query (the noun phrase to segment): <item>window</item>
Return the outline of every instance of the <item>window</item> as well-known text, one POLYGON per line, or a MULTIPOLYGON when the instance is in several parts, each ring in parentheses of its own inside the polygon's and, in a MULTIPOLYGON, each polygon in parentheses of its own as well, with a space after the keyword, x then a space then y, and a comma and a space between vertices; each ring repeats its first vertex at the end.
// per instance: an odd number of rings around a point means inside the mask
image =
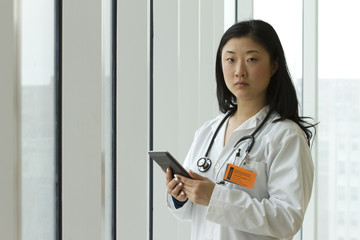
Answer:
POLYGON ((254 0, 254 19, 260 19, 269 23, 273 26, 277 33, 283 46, 289 70, 295 86, 300 104, 302 103, 302 0, 291 1, 283 0, 276 0, 272 1, 264 0, 254 0), (286 11, 282 10, 286 8, 286 11), (285 22, 284 19, 288 19, 285 22))
POLYGON ((225 31, 230 27, 236 22, 236 0, 226 0, 228 1, 224 1, 224 29, 225 31))
POLYGON ((26 1, 2 0, 0 6, 0 28, 3 35, 0 39, 1 99, 1 149, 0 174, 1 178, 0 231, 0 239, 15 240, 47 239, 85 239, 90 240, 113 239, 112 233, 114 228, 119 228, 123 239, 146 239, 146 183, 146 136, 146 87, 148 66, 147 55, 147 1, 142 4, 131 0, 121 1, 111 0, 111 3, 119 2, 119 15, 122 33, 118 35, 122 48, 119 52, 109 47, 109 13, 109 2, 92 0, 70 1, 48 1, 42 0, 26 1), (128 164, 117 168, 124 171, 120 176, 119 187, 124 195, 132 197, 121 200, 119 206, 123 208, 114 213, 114 202, 108 204, 114 191, 107 174, 115 168, 109 170, 108 159, 112 158, 114 130, 110 128, 110 120, 114 114, 110 109, 114 99, 107 93, 115 91, 113 86, 106 85, 113 76, 113 68, 109 70, 109 53, 122 60, 122 69, 121 84, 130 84, 118 87, 125 100, 121 99, 117 103, 126 103, 118 109, 125 113, 134 111, 131 118, 122 118, 118 126, 125 126, 121 132, 122 143, 118 144, 122 158, 117 163, 128 164), (59 99, 60 94, 55 89, 58 85, 61 78, 62 129, 58 129, 58 123, 55 118, 54 99, 59 99), (57 142, 60 135, 62 182, 57 182, 55 171, 58 154, 57 142), (122 222, 115 226, 109 214, 118 215, 122 222), (135 216, 144 220, 135 225, 129 220, 129 216, 135 216), (140 190, 134 191, 124 180, 130 179, 140 190), (56 198, 58 183, 62 183, 62 198, 56 198), (56 205, 62 207, 61 221, 58 222, 56 205), (128 21, 136 14, 137 19, 129 29, 128 21), (54 35, 60 33, 62 42, 54 41, 54 35), (54 19, 63 27, 54 29, 54 19), (136 123, 136 127, 127 132, 129 125, 136 123), (59 50, 61 46, 61 54, 59 58, 53 56, 59 50), (137 96, 135 101, 129 104, 128 100, 137 96), (54 70, 54 66, 61 67, 61 71, 54 70), (133 179, 135 170, 139 176, 133 179), (123 110, 130 105, 131 111, 123 110), (56 228, 57 224, 61 225, 62 229, 56 228), (61 134, 54 134, 60 130, 61 134))
POLYGON ((55 145, 54 112, 54 90, 54 1, 40 0, 35 1, 21 1, 21 51, 20 53, 21 67, 21 140, 21 202, 22 240, 48 240, 55 239, 56 226, 55 222, 56 212, 55 185, 55 166, 54 149, 55 145))
POLYGON ((360 3, 356 1, 346 0, 340 2, 335 0, 319 0, 319 24, 318 28, 319 38, 318 48, 319 52, 318 72, 319 76, 319 118, 320 124, 318 128, 319 153, 327 151, 326 155, 319 154, 318 183, 318 239, 351 239, 351 236, 359 236, 360 228, 349 227, 356 222, 350 220, 356 218, 359 204, 358 193, 360 189, 351 184, 360 182, 360 176, 356 173, 359 165, 354 165, 352 159, 358 159, 357 152, 358 141, 360 134, 360 129, 357 122, 360 116, 360 75, 358 69, 358 57, 360 53, 360 33, 353 28, 353 23, 360 22, 360 17, 357 11, 360 7, 360 3), (336 189, 341 190, 342 196, 337 196, 336 189))

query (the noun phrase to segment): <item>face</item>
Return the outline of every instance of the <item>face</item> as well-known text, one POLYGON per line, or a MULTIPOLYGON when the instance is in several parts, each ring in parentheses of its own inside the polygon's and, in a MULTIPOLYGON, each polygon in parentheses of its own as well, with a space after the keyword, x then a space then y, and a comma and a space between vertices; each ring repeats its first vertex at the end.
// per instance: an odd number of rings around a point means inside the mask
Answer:
POLYGON ((250 101, 256 104, 266 105, 266 93, 271 77, 277 70, 277 63, 271 63, 269 53, 261 45, 254 41, 253 41, 251 37, 245 36, 247 37, 234 38, 230 39, 224 46, 222 52, 222 68, 226 85, 231 92, 236 96, 238 105, 242 103, 245 103, 250 101))

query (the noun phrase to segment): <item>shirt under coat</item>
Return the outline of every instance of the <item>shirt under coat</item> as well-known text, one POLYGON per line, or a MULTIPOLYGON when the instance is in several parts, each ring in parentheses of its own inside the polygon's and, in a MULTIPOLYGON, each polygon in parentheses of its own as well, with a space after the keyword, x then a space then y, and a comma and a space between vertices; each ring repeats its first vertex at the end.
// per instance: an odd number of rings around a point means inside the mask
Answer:
MULTIPOLYGON (((292 239, 301 227, 306 209, 311 196, 314 173, 313 163, 310 150, 304 133, 298 125, 290 120, 274 121, 280 118, 279 114, 273 113, 267 122, 255 136, 255 142, 249 154, 250 158, 249 168, 258 174, 252 189, 247 188, 228 182, 224 185, 216 184, 208 206, 203 206, 193 203, 189 200, 179 209, 175 208, 171 196, 167 194, 167 205, 172 213, 180 220, 190 220, 192 225, 191 240, 205 240, 210 239, 223 240, 240 239, 249 240, 292 239)), ((268 107, 265 107, 235 130, 230 136, 224 147, 224 140, 227 121, 223 124, 215 139, 214 143, 209 154, 212 164, 211 168, 206 172, 199 172, 197 165, 198 159, 204 156, 213 135, 225 115, 225 113, 205 123, 195 134, 194 140, 183 164, 186 169, 191 170, 215 182, 223 180, 227 164, 232 163, 239 165, 245 154, 245 150, 248 145, 248 141, 244 141, 234 148, 235 143, 242 137, 251 134, 264 119, 268 111, 268 107), (235 153, 241 148, 240 158, 235 161, 235 153)))

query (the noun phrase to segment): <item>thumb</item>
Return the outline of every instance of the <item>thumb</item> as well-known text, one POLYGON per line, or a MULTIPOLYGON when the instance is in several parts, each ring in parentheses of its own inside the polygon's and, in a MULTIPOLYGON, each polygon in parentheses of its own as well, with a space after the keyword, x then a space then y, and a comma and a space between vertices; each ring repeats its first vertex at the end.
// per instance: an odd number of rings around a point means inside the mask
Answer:
POLYGON ((189 173, 192 178, 196 180, 201 180, 206 179, 206 178, 196 173, 191 170, 190 169, 189 173))

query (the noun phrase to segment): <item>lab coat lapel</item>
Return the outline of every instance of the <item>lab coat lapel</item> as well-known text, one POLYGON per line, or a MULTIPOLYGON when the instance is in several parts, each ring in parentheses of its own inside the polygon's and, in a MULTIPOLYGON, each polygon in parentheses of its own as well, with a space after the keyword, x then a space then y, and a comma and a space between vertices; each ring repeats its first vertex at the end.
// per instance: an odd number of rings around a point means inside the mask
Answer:
MULTIPOLYGON (((266 106, 255 115, 249 119, 244 123, 236 129, 234 131, 230 136, 226 144, 219 153, 217 158, 212 159, 216 159, 215 164, 225 165, 224 164, 224 162, 229 161, 229 157, 235 152, 234 147, 234 146, 238 140, 244 136, 249 135, 255 130, 257 126, 259 126, 264 119, 270 107, 266 106)), ((222 127, 223 128, 219 133, 216 140, 220 142, 215 142, 214 146, 223 146, 226 126, 228 119, 222 127)), ((215 128, 216 130, 216 125, 215 128)))

